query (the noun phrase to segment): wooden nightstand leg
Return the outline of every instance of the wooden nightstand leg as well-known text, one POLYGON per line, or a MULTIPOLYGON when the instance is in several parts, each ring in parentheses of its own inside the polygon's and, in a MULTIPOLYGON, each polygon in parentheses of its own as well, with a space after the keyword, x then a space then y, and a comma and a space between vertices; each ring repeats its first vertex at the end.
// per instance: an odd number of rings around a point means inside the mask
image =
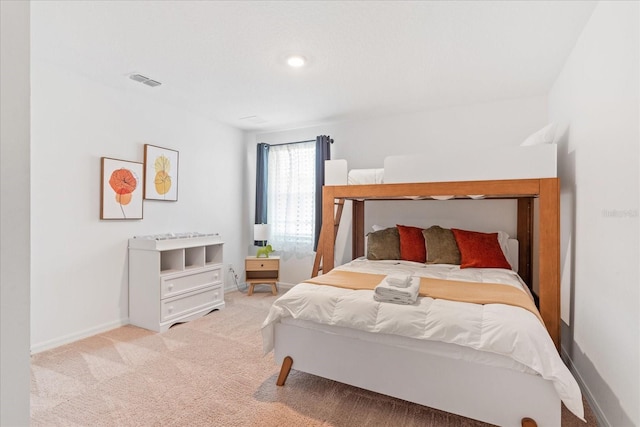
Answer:
POLYGON ((249 285, 248 294, 246 295, 251 296, 253 293, 255 284, 253 283, 252 283, 249 285))
POLYGON ((277 285, 275 282, 271 284, 272 288, 272 293, 273 295, 277 295, 278 291, 277 289, 277 285))

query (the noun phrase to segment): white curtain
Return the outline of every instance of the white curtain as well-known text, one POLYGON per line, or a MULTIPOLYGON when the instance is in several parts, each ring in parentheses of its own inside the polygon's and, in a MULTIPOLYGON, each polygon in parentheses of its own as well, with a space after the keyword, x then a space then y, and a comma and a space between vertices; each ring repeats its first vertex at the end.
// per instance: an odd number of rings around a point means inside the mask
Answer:
POLYGON ((313 247, 315 212, 315 141, 310 142, 279 145, 271 145, 269 150, 268 171, 268 222, 271 234, 269 243, 286 259, 294 255, 301 257, 313 255, 313 247))

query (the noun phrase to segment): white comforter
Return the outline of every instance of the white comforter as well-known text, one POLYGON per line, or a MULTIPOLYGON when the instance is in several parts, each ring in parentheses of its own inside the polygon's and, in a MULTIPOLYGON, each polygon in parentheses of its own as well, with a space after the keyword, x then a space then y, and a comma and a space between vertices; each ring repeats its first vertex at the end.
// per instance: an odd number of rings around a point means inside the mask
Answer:
MULTIPOLYGON (((544 327, 535 315, 521 308, 499 304, 482 305, 419 297, 416 305, 404 305, 376 302, 373 297, 373 291, 363 290, 355 291, 328 286, 300 283, 276 300, 262 326, 263 348, 266 353, 273 349, 275 323, 286 317, 330 325, 347 327, 369 332, 392 334, 423 340, 434 340, 468 347, 476 350, 504 355, 526 366, 552 382, 561 400, 577 417, 583 417, 581 392, 575 380, 560 358, 552 340, 544 327)), ((378 261, 356 260, 337 268, 344 270, 383 274, 410 272, 415 276, 439 278, 483 283, 499 283, 516 287, 528 292, 515 272, 510 270, 498 269, 461 269, 457 266, 447 265, 429 265, 400 261, 378 261)))

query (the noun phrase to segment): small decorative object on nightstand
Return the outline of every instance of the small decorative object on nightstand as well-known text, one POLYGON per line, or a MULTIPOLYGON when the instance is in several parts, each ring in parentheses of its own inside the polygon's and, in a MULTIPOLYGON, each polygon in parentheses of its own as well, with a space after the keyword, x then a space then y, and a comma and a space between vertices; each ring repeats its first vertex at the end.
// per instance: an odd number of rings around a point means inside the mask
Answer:
POLYGON ((270 284, 272 288, 272 294, 277 296, 277 283, 279 279, 279 256, 272 256, 268 258, 259 258, 252 256, 248 256, 245 260, 246 281, 249 286, 247 295, 252 296, 255 284, 270 284))
POLYGON ((264 257, 269 258, 269 254, 274 251, 271 245, 266 245, 266 246, 258 248, 256 256, 258 258, 262 257, 264 254, 264 257))

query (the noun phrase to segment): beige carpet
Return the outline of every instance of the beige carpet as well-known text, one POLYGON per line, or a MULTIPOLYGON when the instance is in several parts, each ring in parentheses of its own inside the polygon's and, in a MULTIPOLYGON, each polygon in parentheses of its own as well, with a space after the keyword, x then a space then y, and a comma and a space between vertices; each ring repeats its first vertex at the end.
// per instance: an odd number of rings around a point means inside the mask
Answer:
MULTIPOLYGON (((285 387, 274 386, 279 367, 275 365, 272 354, 263 357, 259 328, 275 298, 266 286, 250 297, 240 292, 232 292, 225 295, 226 308, 189 323, 179 325, 162 334, 127 326, 32 356, 31 425, 36 426, 423 426, 487 426, 482 423, 292 370, 285 387)), ((563 408, 563 426, 596 426, 595 419, 587 407, 587 424, 583 423, 563 408)))

